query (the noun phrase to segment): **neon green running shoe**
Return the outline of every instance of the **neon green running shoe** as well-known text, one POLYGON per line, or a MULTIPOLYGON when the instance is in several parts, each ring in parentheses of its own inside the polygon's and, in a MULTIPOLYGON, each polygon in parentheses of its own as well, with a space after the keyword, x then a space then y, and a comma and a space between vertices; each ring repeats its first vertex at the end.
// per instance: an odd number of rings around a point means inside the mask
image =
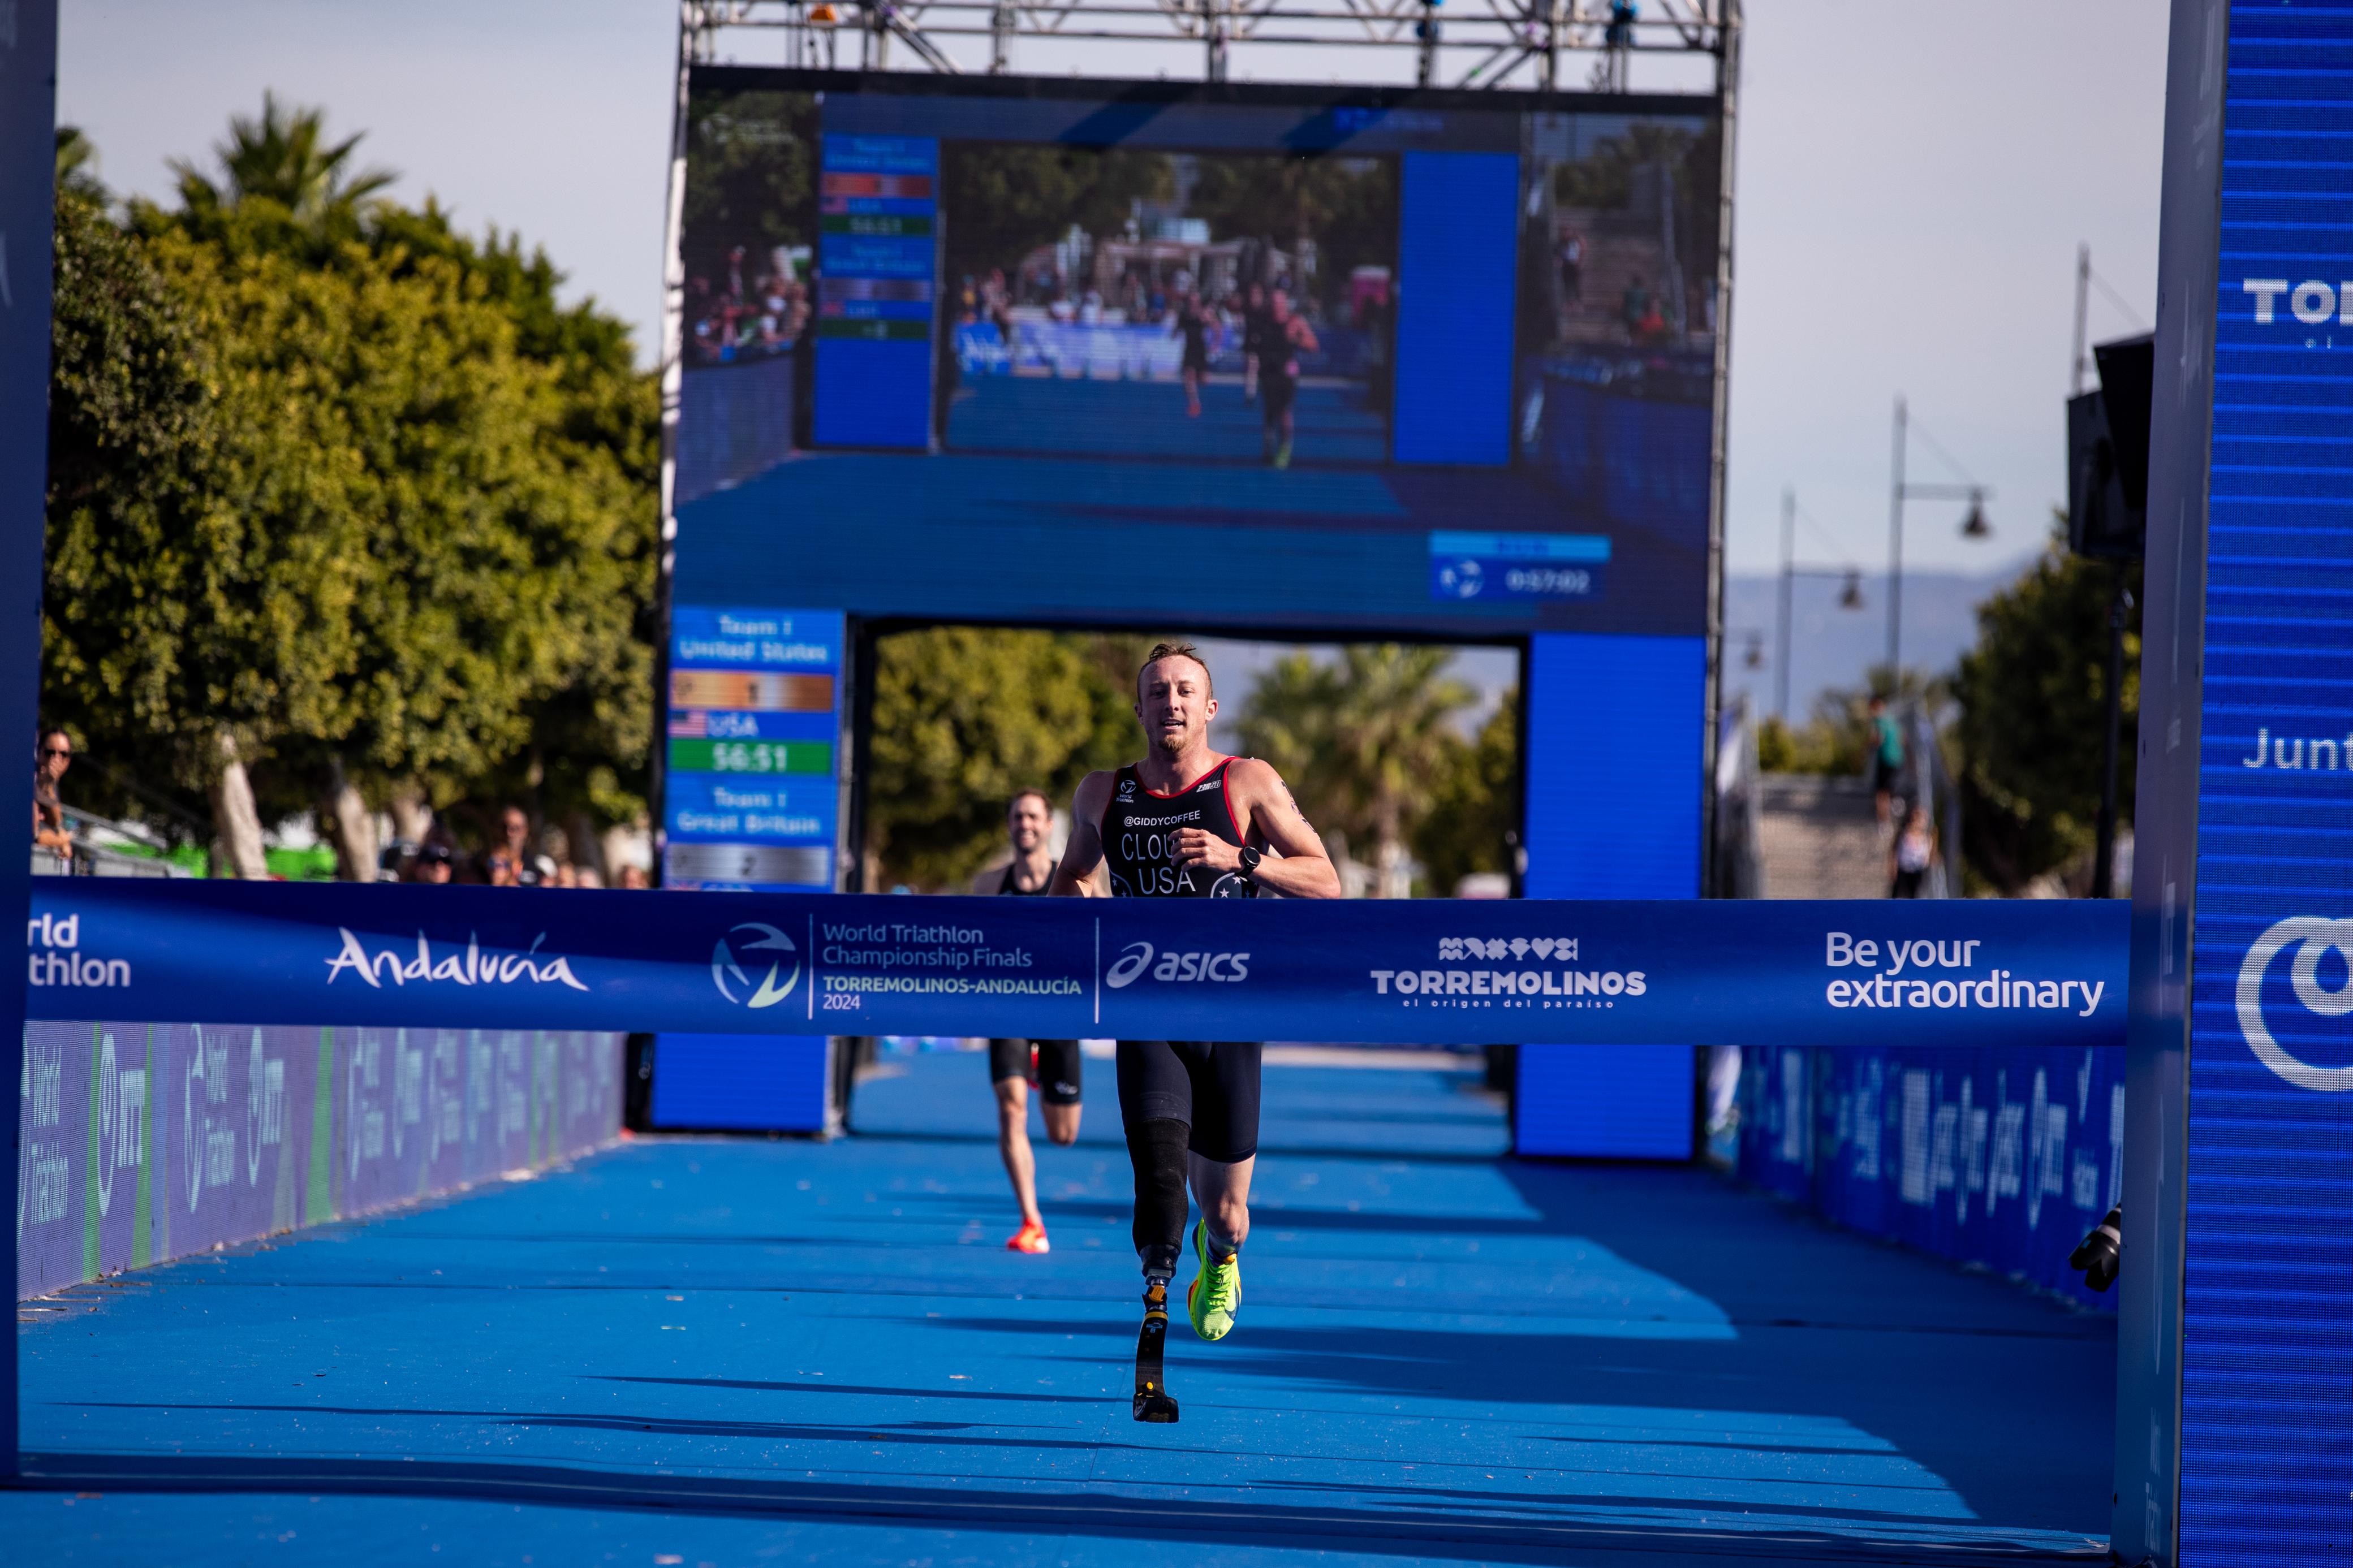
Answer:
POLYGON ((1187 1303, 1190 1321, 1199 1339, 1214 1342, 1224 1338, 1232 1330, 1240 1298, 1239 1253, 1229 1253, 1218 1259, 1209 1255, 1205 1221, 1198 1222, 1192 1242, 1200 1268, 1188 1289, 1187 1303))

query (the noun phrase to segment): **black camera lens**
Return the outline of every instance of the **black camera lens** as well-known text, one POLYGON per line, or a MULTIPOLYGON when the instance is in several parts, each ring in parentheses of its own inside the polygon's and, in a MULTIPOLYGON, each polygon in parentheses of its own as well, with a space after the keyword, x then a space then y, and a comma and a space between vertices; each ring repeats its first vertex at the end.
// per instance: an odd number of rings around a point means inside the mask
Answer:
POLYGON ((2086 1288, 2095 1292, 2105 1292, 2114 1284, 2119 1271, 2121 1205, 2112 1208, 2099 1226, 2084 1237, 2070 1255, 2069 1267, 2084 1272, 2086 1288))

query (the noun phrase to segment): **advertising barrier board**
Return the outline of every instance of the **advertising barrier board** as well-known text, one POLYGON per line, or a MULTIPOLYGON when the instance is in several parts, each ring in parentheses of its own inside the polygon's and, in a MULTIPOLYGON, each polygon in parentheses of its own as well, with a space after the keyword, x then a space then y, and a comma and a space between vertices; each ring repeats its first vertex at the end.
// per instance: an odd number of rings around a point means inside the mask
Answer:
POLYGON ((268 1023, 798 1034, 1245 1038, 1451 1044, 1563 1041, 1883 1046, 1893 1033, 1922 1045, 1978 1045, 1993 1030, 2015 1047, 2111 1046, 2122 1037, 2125 908, 2103 902, 1379 901, 1013 900, 178 882, 143 886, 56 878, 35 891, 26 960, 36 1010, 49 1017, 170 1016, 268 1023))
POLYGON ((118 1012, 103 1022, 35 1022, 26 1026, 19 1122, 16 1252, 20 1299, 200 1250, 360 1214, 572 1156, 609 1142, 619 1130, 621 1037, 603 1032, 123 1023, 118 1012))
POLYGON ((1737 1170, 1743 1179, 1777 1192, 1840 1225, 2034 1284, 2095 1310, 2114 1311, 2116 1294, 2090 1292, 2065 1259, 2116 1200, 2122 1184, 2126 1095, 2122 1050, 2115 1046, 2022 1048, 2004 1043, 1970 1047, 1894 1046, 1854 1049, 1754 1048, 1743 1052, 1737 1170))

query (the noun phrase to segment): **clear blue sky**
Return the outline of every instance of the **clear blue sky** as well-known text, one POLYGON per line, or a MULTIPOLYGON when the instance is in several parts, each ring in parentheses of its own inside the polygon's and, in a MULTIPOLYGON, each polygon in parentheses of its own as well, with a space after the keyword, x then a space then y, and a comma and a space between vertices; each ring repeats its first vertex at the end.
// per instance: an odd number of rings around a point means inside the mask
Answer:
MULTIPOLYGON (((1885 561, 1890 399, 1905 390, 1920 422, 1997 496, 1991 545, 1963 545, 1952 508, 1917 508, 1907 540, 1909 563, 1973 571, 2030 552, 2063 490, 2063 412, 2076 242, 2145 320, 2154 293, 2165 7, 2149 0, 1990 1, 1969 6, 1862 0, 1752 0, 1739 143, 1730 526, 1734 570, 1771 570, 1778 549, 1778 494, 1789 482, 1831 536, 1800 544, 1816 560, 1885 561)), ((163 195, 171 156, 203 156, 233 111, 254 111, 265 89, 330 110, 333 129, 368 132, 362 156, 402 170, 401 195, 438 195, 469 226, 494 222, 544 246, 584 290, 638 322, 647 353, 659 300, 660 226, 678 8, 667 0, 64 0, 60 114, 92 134, 115 188, 163 195)), ((1392 78, 1408 61, 1356 61, 1331 52, 1254 58, 1244 51, 1237 69, 1270 80, 1293 70, 1392 78)), ((2095 338, 2140 327, 2095 297, 2095 338)), ((1072 49, 1028 57, 1035 68, 1069 69, 1072 49)), ((1915 450, 1915 474, 1943 478, 1926 450, 1915 450)))

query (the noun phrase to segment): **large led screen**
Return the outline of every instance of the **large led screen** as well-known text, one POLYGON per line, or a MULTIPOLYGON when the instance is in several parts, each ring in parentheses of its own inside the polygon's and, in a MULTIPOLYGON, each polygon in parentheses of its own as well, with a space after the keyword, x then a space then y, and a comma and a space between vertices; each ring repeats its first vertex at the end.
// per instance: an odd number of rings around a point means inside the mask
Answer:
POLYGON ((1712 101, 872 76, 702 67, 691 82, 682 248, 686 288, 673 596, 681 605, 814 605, 856 616, 1495 637, 1542 630, 1703 637, 1710 557, 1710 448, 1715 417, 1719 142, 1712 101))

